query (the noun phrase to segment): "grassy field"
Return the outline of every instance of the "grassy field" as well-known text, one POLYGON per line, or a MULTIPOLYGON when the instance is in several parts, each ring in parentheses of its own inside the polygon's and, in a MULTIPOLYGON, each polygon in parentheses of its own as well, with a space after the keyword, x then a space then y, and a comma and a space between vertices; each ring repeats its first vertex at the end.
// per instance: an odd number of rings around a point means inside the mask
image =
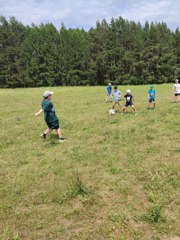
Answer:
MULTIPOLYGON (((130 108, 125 115, 118 112, 112 117, 108 113, 112 103, 105 103, 105 87, 63 87, 27 89, 0 89, 1 112, 0 121, 1 125, 0 134, 1 139, 0 146, 1 155, 0 160, 0 240, 7 240, 132 240, 180 240, 180 104, 173 104, 172 85, 156 85, 157 95, 157 108, 153 110, 146 110, 148 86, 131 86, 130 88, 136 100, 137 115, 132 114, 130 108), (52 101, 66 138, 66 142, 59 144, 54 131, 48 136, 46 141, 41 140, 40 135, 46 128, 43 118, 43 114, 36 119, 33 114, 40 109, 40 104, 44 90, 54 90, 52 101)), ((123 86, 119 89, 124 93, 128 87, 123 86)), ((125 104, 123 99, 121 105, 125 104)))

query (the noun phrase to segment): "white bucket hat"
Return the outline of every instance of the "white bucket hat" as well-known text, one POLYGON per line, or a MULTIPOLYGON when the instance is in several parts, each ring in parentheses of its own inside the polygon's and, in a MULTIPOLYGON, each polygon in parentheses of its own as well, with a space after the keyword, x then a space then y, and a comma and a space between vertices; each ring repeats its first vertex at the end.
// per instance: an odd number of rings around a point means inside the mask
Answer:
POLYGON ((129 88, 127 91, 127 93, 130 93, 131 92, 129 88))
POLYGON ((47 97, 52 95, 54 93, 50 91, 45 91, 43 95, 43 97, 47 97))

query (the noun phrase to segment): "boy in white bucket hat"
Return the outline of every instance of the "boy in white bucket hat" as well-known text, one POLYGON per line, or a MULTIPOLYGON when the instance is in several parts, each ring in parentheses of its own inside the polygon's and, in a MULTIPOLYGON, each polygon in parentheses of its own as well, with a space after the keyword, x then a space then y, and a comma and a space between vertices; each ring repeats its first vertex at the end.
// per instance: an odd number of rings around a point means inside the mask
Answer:
POLYGON ((59 142, 63 142, 65 140, 62 136, 62 131, 59 126, 59 120, 56 115, 54 107, 51 101, 52 96, 53 92, 49 91, 45 91, 43 95, 44 98, 42 102, 41 103, 42 108, 37 112, 36 111, 35 116, 39 116, 43 111, 44 113, 44 118, 46 123, 48 127, 44 132, 45 133, 41 134, 41 138, 46 139, 46 135, 52 131, 54 129, 55 129, 59 139, 59 142))

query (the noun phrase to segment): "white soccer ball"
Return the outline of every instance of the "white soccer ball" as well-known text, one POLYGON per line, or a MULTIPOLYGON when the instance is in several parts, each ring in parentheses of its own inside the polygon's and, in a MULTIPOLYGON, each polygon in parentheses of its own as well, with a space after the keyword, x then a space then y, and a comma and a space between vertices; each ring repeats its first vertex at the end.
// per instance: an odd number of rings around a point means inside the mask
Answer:
POLYGON ((115 114, 115 110, 114 109, 110 109, 109 112, 110 115, 114 115, 115 114))

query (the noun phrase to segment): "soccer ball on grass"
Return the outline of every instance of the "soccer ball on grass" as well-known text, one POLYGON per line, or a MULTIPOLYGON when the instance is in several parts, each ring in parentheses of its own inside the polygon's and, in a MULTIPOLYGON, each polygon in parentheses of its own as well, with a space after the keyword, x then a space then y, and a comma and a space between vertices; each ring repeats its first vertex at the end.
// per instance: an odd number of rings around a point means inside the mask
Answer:
POLYGON ((110 115, 114 115, 115 114, 115 110, 114 109, 110 109, 109 112, 110 115))

